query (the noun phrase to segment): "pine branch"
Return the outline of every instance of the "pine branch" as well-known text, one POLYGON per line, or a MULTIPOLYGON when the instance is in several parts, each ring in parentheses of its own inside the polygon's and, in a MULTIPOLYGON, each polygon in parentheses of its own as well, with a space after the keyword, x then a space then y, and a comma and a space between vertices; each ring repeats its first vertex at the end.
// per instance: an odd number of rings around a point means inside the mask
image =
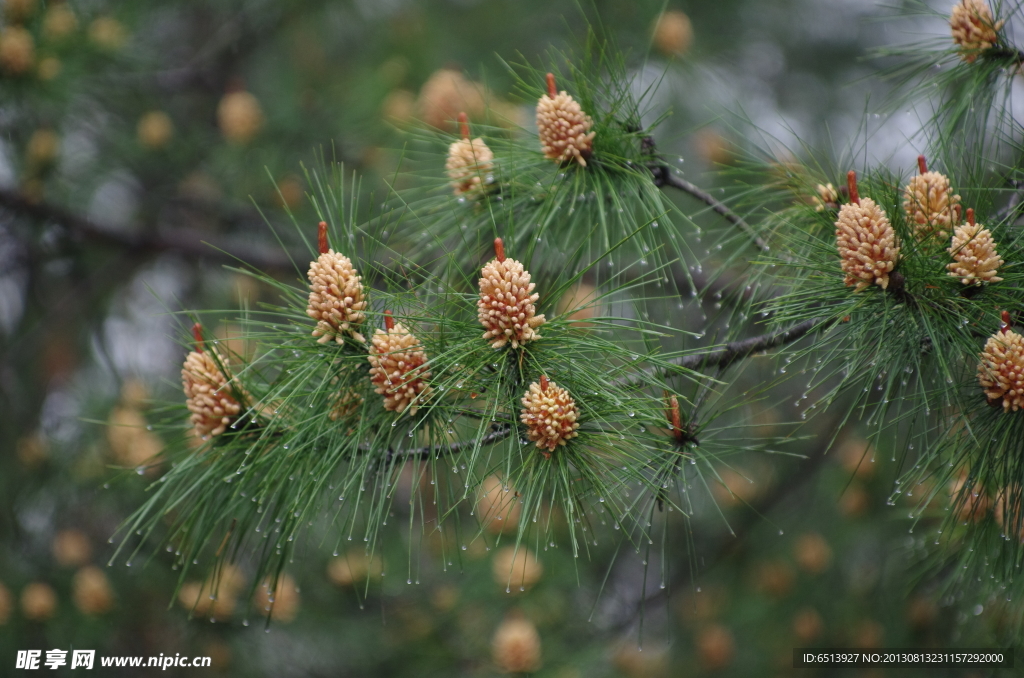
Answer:
POLYGON ((490 445, 506 439, 512 434, 513 430, 512 426, 495 426, 494 431, 479 439, 461 441, 442 446, 428 446, 404 450, 395 450, 389 449, 386 458, 386 463, 390 464, 398 460, 417 459, 426 460, 432 457, 438 458, 478 446, 490 445))
POLYGON ((0 189, 0 205, 33 219, 57 223, 64 227, 74 238, 140 255, 156 255, 166 253, 177 253, 193 258, 199 258, 236 265, 242 262, 264 270, 293 270, 295 265, 287 253, 279 253, 241 241, 214 243, 203 243, 208 233, 187 229, 176 229, 171 233, 153 233, 154 228, 145 228, 143 234, 128 233, 111 226, 101 224, 75 214, 62 207, 45 202, 31 201, 19 192, 8 189, 0 189))

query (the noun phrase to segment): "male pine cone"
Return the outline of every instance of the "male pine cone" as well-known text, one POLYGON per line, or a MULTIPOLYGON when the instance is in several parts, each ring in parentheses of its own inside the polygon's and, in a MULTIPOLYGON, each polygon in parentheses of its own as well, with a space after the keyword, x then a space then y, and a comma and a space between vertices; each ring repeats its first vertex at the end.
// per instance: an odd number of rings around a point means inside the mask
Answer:
POLYGON ((513 348, 517 348, 522 344, 541 338, 536 329, 546 322, 545 315, 536 315, 535 304, 540 295, 533 293, 535 286, 531 281, 531 277, 520 262, 506 259, 502 242, 499 237, 495 242, 496 257, 483 267, 479 283, 478 317, 485 330, 483 338, 490 341, 493 348, 500 348, 511 342, 513 348))
POLYGON ((190 419, 197 434, 204 440, 224 433, 227 427, 241 413, 241 404, 234 396, 230 380, 220 368, 225 363, 218 355, 216 359, 211 355, 211 350, 203 350, 200 325, 196 324, 193 329, 196 336, 196 349, 189 353, 183 365, 182 374, 183 389, 186 396, 186 405, 191 414, 190 419))
POLYGON ((952 194, 948 177, 938 172, 930 171, 911 178, 905 188, 903 206, 909 222, 913 227, 917 241, 922 242, 932 237, 945 242, 949 237, 949 229, 959 217, 960 196, 952 194))
POLYGON ((396 323, 386 315, 387 331, 377 329, 372 339, 368 360, 371 364, 370 377, 377 393, 384 396, 385 409, 401 413, 408 409, 413 416, 417 411, 420 401, 429 394, 430 388, 426 381, 431 375, 423 366, 427 361, 426 353, 422 349, 418 338, 401 325, 396 323))
POLYGON ((837 247, 841 260, 841 267, 845 275, 845 285, 856 287, 855 291, 859 291, 873 284, 878 284, 883 290, 888 288, 890 275, 898 260, 900 250, 895 233, 884 211, 869 198, 860 199, 857 190, 855 173, 851 171, 848 177, 851 202, 842 206, 835 224, 836 228, 837 247))
POLYGON ((585 167, 592 152, 592 143, 595 133, 590 131, 592 124, 591 118, 583 112, 578 102, 564 91, 557 92, 553 74, 547 74, 548 94, 542 96, 538 102, 536 112, 536 122, 542 150, 546 158, 564 164, 574 161, 585 167))
POLYGON ((1004 324, 1001 330, 989 338, 980 357, 981 361, 978 367, 978 379, 989 401, 995 404, 1001 404, 1005 411, 1016 411, 1024 407, 1024 337, 1009 329, 1008 316, 1004 311, 1004 324))
POLYGON ((559 446, 565 446, 569 440, 578 436, 578 411, 575 401, 566 390, 541 375, 540 382, 532 382, 522 400, 521 422, 527 427, 527 436, 547 456, 559 446))
POLYGON ((341 344, 346 333, 359 342, 365 342, 365 338, 357 329, 365 320, 364 311, 367 305, 360 277, 348 258, 327 247, 326 222, 320 222, 320 255, 316 261, 311 262, 308 274, 310 289, 306 314, 318 323, 312 334, 322 344, 332 339, 341 344))
POLYGON ((961 58, 965 61, 970 63, 976 60, 980 53, 994 46, 998 41, 998 31, 1004 26, 1004 21, 995 21, 990 8, 985 0, 961 0, 952 10, 949 22, 954 42, 960 47, 961 58))
POLYGON ((445 168, 456 196, 465 195, 472 197, 482 192, 489 175, 493 170, 493 153, 482 138, 469 139, 468 119, 465 113, 459 113, 459 120, 463 137, 450 145, 445 168))
POLYGON ((968 222, 957 227, 948 251, 955 260, 946 266, 950 275, 960 278, 963 285, 976 285, 999 282, 1003 279, 997 276, 998 269, 1004 262, 998 254, 990 231, 982 225, 974 222, 972 210, 968 210, 968 222))

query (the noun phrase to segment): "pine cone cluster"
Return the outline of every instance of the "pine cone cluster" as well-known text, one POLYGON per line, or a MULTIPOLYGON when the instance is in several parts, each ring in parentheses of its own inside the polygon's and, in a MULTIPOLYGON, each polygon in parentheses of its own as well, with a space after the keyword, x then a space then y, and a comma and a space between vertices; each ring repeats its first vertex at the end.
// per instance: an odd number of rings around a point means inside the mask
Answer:
POLYGON ((954 42, 960 47, 961 58, 968 63, 976 60, 980 53, 994 46, 999 41, 998 31, 1004 26, 1004 21, 995 21, 991 9, 985 0, 962 0, 953 7, 949 21, 954 42))
POLYGON ((370 377, 377 393, 384 396, 385 409, 401 413, 408 409, 413 416, 417 411, 419 402, 430 393, 430 388, 426 381, 430 376, 430 372, 423 368, 428 359, 417 338, 399 323, 391 326, 385 331, 377 329, 373 337, 368 358, 371 364, 370 377))
POLYGON ((978 380, 990 402, 1003 405, 1004 411, 1016 411, 1024 407, 1024 338, 1004 324, 1004 328, 989 338, 980 357, 981 361, 978 367, 978 380))
POLYGON ((949 178, 938 172, 931 171, 912 177, 905 188, 903 205, 908 221, 913 227, 917 241, 921 242, 933 237, 943 241, 948 240, 950 227, 959 219, 960 196, 952 193, 949 178))
POLYGON ((542 376, 539 382, 531 383, 528 391, 522 398, 521 422, 527 427, 527 437, 548 456, 559 446, 565 446, 568 440, 577 437, 578 421, 578 411, 574 400, 566 390, 542 376))
POLYGON ((535 305, 540 295, 533 292, 535 286, 529 273, 520 262, 505 258, 501 241, 497 238, 495 245, 498 256, 483 267, 479 283, 480 296, 477 304, 479 321, 487 331, 482 335, 495 348, 500 348, 511 342, 513 348, 517 348, 522 344, 541 338, 536 329, 546 322, 544 314, 536 315, 535 305))
MULTIPOLYGON (((307 276, 310 281, 310 291, 307 308, 307 315, 318 322, 312 333, 319 343, 326 343, 332 339, 341 344, 346 333, 359 342, 365 342, 365 337, 357 330, 365 319, 364 311, 367 305, 361 278, 348 258, 324 246, 317 260, 311 263, 307 276)), ((326 236, 323 232, 321 242, 326 245, 326 236)))
POLYGON ((234 395, 230 379, 221 371, 221 365, 225 365, 225 361, 219 358, 215 359, 209 350, 204 350, 198 341, 197 349, 189 353, 184 363, 182 371, 182 380, 188 409, 191 414, 190 418, 196 432, 202 440, 222 434, 231 423, 241 413, 241 405, 234 395))
MULTIPOLYGON (((869 198, 864 198, 842 205, 836 223, 837 244, 846 286, 855 286, 857 292, 875 283, 883 289, 888 289, 890 275, 898 260, 900 249, 895 233, 884 211, 869 198)), ((856 197, 852 190, 850 195, 856 197)))
POLYGON ((973 223, 973 218, 969 218, 967 223, 957 226, 948 251, 955 261, 947 265, 950 275, 960 278, 963 285, 978 285, 999 282, 1003 279, 997 276, 998 269, 1004 262, 998 254, 990 231, 981 224, 973 223))
POLYGON ((574 161, 585 167, 592 152, 592 143, 595 133, 590 131, 593 123, 590 117, 583 112, 579 104, 565 91, 557 92, 553 75, 548 73, 548 94, 542 96, 537 105, 536 120, 542 150, 546 158, 564 164, 574 161))

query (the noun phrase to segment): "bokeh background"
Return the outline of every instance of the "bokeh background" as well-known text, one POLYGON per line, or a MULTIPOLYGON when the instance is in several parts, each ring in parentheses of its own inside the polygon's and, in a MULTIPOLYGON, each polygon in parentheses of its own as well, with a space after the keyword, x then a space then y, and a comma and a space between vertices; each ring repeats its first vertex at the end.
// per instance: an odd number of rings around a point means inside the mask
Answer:
MULTIPOLYGON (((111 536, 162 470, 142 463, 161 450, 161 438, 146 426, 155 402, 180 399, 181 309, 227 309, 210 331, 245 355, 233 318, 239 308, 275 301, 273 291, 227 269, 238 257, 294 282, 290 260, 286 210, 313 225, 305 169, 334 158, 361 176, 362 203, 372 206, 389 184, 400 187, 426 127, 445 128, 458 111, 530 127, 533 102, 517 99, 502 60, 537 62, 549 48, 572 48, 592 21, 603 25, 626 54, 639 91, 654 85, 649 121, 671 112, 653 136, 689 179, 715 190, 731 185, 727 170, 745 157, 795 159, 860 157, 913 168, 921 117, 915 108, 882 108, 891 85, 878 77, 886 62, 868 58, 871 49, 948 31, 939 18, 892 19, 897 8, 870 0, 611 1, 523 0, 231 0, 142 2, 2 0, 0 55, 0 675, 12 674, 17 649, 92 648, 104 655, 206 655, 214 663, 204 676, 489 676, 515 668, 517 654, 539 652, 544 676, 695 676, 840 675, 791 668, 793 647, 990 645, 1001 642, 1005 607, 950 591, 916 566, 927 537, 911 532, 906 509, 891 505, 898 451, 872 449, 856 426, 823 416, 801 431, 803 460, 748 458, 699 498, 693 519, 667 518, 668 547, 581 562, 556 546, 521 554, 524 590, 505 592, 510 549, 446 543, 435 533, 411 544, 397 532, 377 559, 305 545, 277 593, 274 622, 267 629, 261 600, 248 600, 245 562, 231 571, 216 601, 202 581, 189 581, 178 592, 169 554, 147 550, 112 563, 111 536), (402 576, 411 557, 415 582, 402 576)), ((799 414, 801 383, 783 397, 751 405, 751 418, 766 436, 799 414)), ((722 305, 721 295, 707 294, 702 313, 688 308, 695 331, 722 305)), ((908 675, 873 670, 849 670, 848 675, 908 675)), ((116 675, 150 675, 154 670, 116 669, 116 675)), ((754 383, 777 369, 745 375, 754 383)))

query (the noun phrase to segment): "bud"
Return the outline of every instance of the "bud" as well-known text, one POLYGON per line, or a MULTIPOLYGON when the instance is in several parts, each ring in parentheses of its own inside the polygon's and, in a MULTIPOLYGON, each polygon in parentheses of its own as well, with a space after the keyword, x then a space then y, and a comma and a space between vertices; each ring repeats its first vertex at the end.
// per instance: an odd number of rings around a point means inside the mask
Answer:
POLYGON ((28 585, 23 589, 21 597, 21 606, 23 615, 28 619, 34 621, 45 621, 53 616, 57 607, 57 595, 50 585, 40 582, 35 582, 28 585))
POLYGON ((33 37, 27 30, 19 26, 10 26, 0 30, 0 70, 10 75, 22 75, 31 69, 35 60, 35 46, 33 37))
MULTIPOLYGON (((949 238, 950 228, 959 220, 960 196, 952 193, 949 178, 941 173, 932 171, 924 171, 919 175, 911 178, 904 190, 903 206, 908 222, 913 228, 917 242, 923 242, 931 237, 944 242, 949 238)), ((923 170, 925 166, 923 155, 919 159, 923 170)))
POLYGON ((174 132, 174 127, 170 118, 165 112, 157 110, 145 113, 139 120, 136 131, 139 143, 144 147, 155 150, 162 148, 171 140, 174 132))
POLYGON ((108 579, 102 570, 93 565, 81 568, 75 575, 72 584, 72 599, 76 607, 86 615, 98 615, 109 611, 114 606, 114 594, 108 579))
POLYGON ((1020 486, 1014 485, 1002 489, 997 493, 993 513, 993 517, 1006 536, 1017 536, 1020 542, 1024 544, 1024 513, 1021 502, 1022 495, 1020 486))
POLYGON ((538 582, 543 574, 544 568, 531 550, 524 546, 506 546, 501 548, 495 553, 493 563, 493 576, 496 583, 510 592, 530 589, 538 582))
POLYGON ((92 548, 88 538, 83 532, 73 529, 60 531, 56 534, 51 545, 51 551, 58 564, 64 567, 77 567, 87 564, 91 557, 92 548))
POLYGON ((960 278, 962 284, 979 286, 984 283, 995 283, 1003 280, 995 274, 1004 262, 998 254, 990 231, 981 224, 974 222, 973 210, 969 208, 967 223, 956 227, 951 245, 947 250, 955 261, 947 265, 948 275, 960 278))
POLYGON ((518 498, 518 493, 496 476, 490 475, 481 483, 477 509, 477 515, 485 530, 493 534, 500 534, 513 531, 518 525, 521 513, 521 505, 518 498))
POLYGON ((540 382, 531 383, 527 392, 522 399, 521 421, 527 428, 527 435, 543 452, 547 458, 556 447, 566 445, 567 440, 577 437, 578 421, 578 412, 575 402, 566 390, 547 380, 546 376, 542 376, 540 382))
POLYGON ((294 620, 298 613, 301 598, 293 578, 287 574, 281 574, 277 580, 277 584, 273 592, 270 591, 271 579, 265 581, 255 591, 254 601, 264 615, 269 616, 272 620, 284 623, 288 623, 294 620))
POLYGON ((595 133, 589 131, 592 126, 592 119, 583 112, 579 104, 564 91, 557 92, 553 74, 547 73, 548 93, 540 98, 536 111, 536 121, 542 150, 546 158, 564 165, 575 161, 584 167, 592 152, 592 143, 595 133))
POLYGON ((223 96, 218 105, 217 112, 218 125, 223 135, 229 142, 240 145, 248 144, 258 134, 264 123, 264 117, 260 104, 254 95, 247 91, 242 90, 227 93, 223 96))
POLYGON ((499 237, 495 242, 496 257, 483 267, 479 281, 480 297, 477 303, 479 321, 487 331, 483 335, 483 339, 489 340, 493 348, 500 348, 511 342, 513 348, 517 348, 522 344, 541 338, 535 330, 546 322, 545 315, 535 315, 535 304, 540 295, 533 293, 536 284, 531 282, 531 277, 520 262, 505 258, 503 245, 499 237))
POLYGON ((815 206, 815 212, 821 212, 830 209, 838 209, 839 195, 832 183, 824 184, 817 184, 816 189, 816 195, 811 198, 812 202, 815 206))
POLYGON ((182 375, 183 388, 187 399, 186 403, 191 415, 191 421, 197 434, 204 440, 222 434, 231 423, 241 412, 241 405, 235 397, 230 383, 231 378, 225 375, 221 368, 226 369, 226 364, 213 349, 204 352, 200 326, 198 322, 193 329, 196 336, 196 349, 189 353, 183 366, 182 375))
POLYGON ((489 175, 493 170, 493 154, 482 138, 469 140, 468 118, 465 113, 460 113, 459 118, 463 138, 450 144, 446 165, 446 170, 451 182, 455 195, 469 194, 471 196, 480 194, 485 184, 492 180, 489 175))
POLYGON ((440 129, 451 129, 460 111, 466 111, 470 117, 477 118, 482 117, 486 111, 484 91, 482 86, 467 79, 460 71, 452 69, 441 69, 433 73, 421 89, 417 103, 420 118, 429 126, 440 129))
POLYGON ((719 624, 712 624, 699 633, 696 640, 697 651, 700 662, 706 670, 713 671, 725 668, 733 661, 735 654, 735 640, 728 628, 719 624))
POLYGON ((813 607, 805 607, 798 612, 793 621, 793 632, 797 639, 803 643, 810 643, 815 641, 820 636, 824 626, 823 621, 819 613, 813 607))
POLYGON ((379 579, 383 570, 383 564, 379 555, 368 556, 364 549, 352 549, 342 555, 332 558, 329 562, 327 570, 328 579, 336 585, 344 587, 351 586, 356 583, 364 581, 369 578, 379 579))
POLYGON ((89 38, 97 47, 110 52, 116 51, 121 48, 127 37, 127 33, 123 25, 118 21, 111 17, 99 17, 92 22, 89 27, 89 38))
POLYGON ((869 198, 860 199, 857 191, 855 173, 851 171, 849 177, 851 202, 843 205, 835 222, 837 244, 846 286, 854 286, 858 292, 874 283, 884 289, 888 287, 891 273, 898 260, 900 249, 895 233, 884 211, 869 198))
POLYGON ((995 21, 990 8, 985 0, 962 0, 953 7, 949 21, 954 43, 959 46, 962 59, 968 63, 975 61, 979 54, 995 45, 999 41, 998 31, 1004 26, 1004 21, 995 21))
POLYGON ((384 409, 401 413, 408 409, 413 416, 418 410, 419 402, 429 394, 431 390, 426 381, 431 375, 424 367, 428 359, 417 337, 409 332, 403 325, 394 323, 389 314, 386 319, 388 331, 375 330, 368 358, 371 365, 370 376, 376 392, 384 397, 384 409))
POLYGON ((307 315, 318 323, 312 334, 321 344, 333 340, 339 344, 343 343, 343 336, 347 334, 357 341, 365 343, 365 337, 357 330, 365 319, 364 311, 367 305, 360 276, 348 258, 328 248, 327 243, 326 222, 320 222, 320 255, 317 260, 311 263, 307 275, 310 282, 310 293, 308 298, 307 315))
POLYGON ((1007 323, 1002 329, 989 338, 980 357, 981 361, 978 367, 978 379, 989 401, 998 404, 1000 400, 1004 411, 1016 411, 1024 407, 1024 337, 1011 330, 1007 323))
POLYGON ((949 490, 951 507, 956 510, 959 522, 979 522, 987 517, 991 502, 989 497, 980 484, 975 483, 967 487, 968 474, 965 469, 950 485, 949 490))
POLYGON ((656 18, 652 32, 654 46, 662 53, 671 56, 681 56, 689 50, 693 37, 693 31, 690 19, 683 11, 671 10, 663 13, 656 18))
POLYGON ((828 568, 832 558, 832 551, 827 542, 819 533, 808 533, 801 536, 797 541, 794 549, 794 553, 797 563, 802 569, 811 574, 820 574, 828 568))
POLYGON ((494 660, 500 670, 509 673, 526 673, 538 670, 541 666, 541 641, 535 625, 520 614, 510 614, 498 627, 492 639, 492 652, 494 660))
POLYGON ((62 2, 58 4, 50 3, 44 16, 42 30, 43 35, 46 39, 55 41, 67 37, 77 29, 77 19, 73 11, 67 4, 62 2))

